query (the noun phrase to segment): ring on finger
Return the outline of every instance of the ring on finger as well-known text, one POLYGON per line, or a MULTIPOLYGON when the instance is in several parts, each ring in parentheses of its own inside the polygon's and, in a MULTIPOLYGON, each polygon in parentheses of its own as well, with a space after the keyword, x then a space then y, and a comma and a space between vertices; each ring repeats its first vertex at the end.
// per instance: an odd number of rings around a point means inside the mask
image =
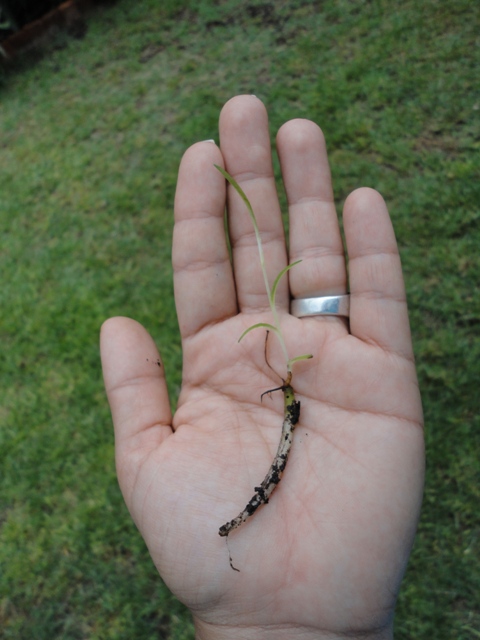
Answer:
POLYGON ((340 295, 317 297, 292 299, 290 307, 290 313, 297 318, 317 316, 336 316, 349 317, 350 305, 350 294, 340 295))

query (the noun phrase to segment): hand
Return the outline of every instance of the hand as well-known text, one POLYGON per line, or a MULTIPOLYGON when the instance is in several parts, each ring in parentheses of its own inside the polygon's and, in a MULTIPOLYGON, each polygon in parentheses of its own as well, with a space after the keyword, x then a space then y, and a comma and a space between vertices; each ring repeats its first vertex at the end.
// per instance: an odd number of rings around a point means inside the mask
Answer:
MULTIPOLYGON (((421 502, 424 466, 421 405, 414 364, 400 260, 387 208, 377 191, 359 188, 346 200, 343 217, 349 263, 350 323, 335 317, 294 318, 289 313, 289 298, 346 293, 347 272, 322 131, 312 121, 292 120, 279 129, 277 144, 289 206, 290 228, 289 259, 274 181, 266 110, 254 96, 240 96, 226 103, 220 117, 220 147, 205 141, 188 148, 180 164, 176 196, 173 253, 175 298, 183 346, 183 381, 176 414, 172 416, 162 367, 151 366, 158 354, 151 338, 139 324, 127 318, 112 318, 102 327, 101 348, 105 382, 114 422, 119 482, 128 507, 166 584, 193 613, 198 638, 255 638, 392 637, 393 610, 414 537, 421 502), (276 297, 290 357, 311 352, 314 359, 295 364, 292 384, 302 408, 284 478, 269 501, 227 538, 236 572, 231 569, 225 539, 218 536, 218 527, 239 514, 265 476, 277 448, 283 417, 282 393, 260 399, 261 393, 282 383, 264 361, 264 331, 256 330, 237 342, 244 329, 257 322, 271 322, 251 222, 239 197, 229 188, 213 164, 223 165, 247 193, 258 219, 270 281, 290 261, 302 260, 283 280, 276 297), (233 261, 232 270, 224 234, 224 209, 227 201, 233 261)), ((275 336, 268 343, 269 363, 282 377, 286 372, 275 336)))

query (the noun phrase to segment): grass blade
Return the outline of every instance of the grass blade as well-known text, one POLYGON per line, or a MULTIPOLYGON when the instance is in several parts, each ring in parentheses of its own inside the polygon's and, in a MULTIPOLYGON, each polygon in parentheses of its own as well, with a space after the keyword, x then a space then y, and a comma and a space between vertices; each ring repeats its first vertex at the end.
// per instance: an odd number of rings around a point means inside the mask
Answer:
POLYGON ((265 328, 272 331, 277 335, 279 335, 279 331, 278 331, 277 327, 274 326, 268 323, 264 323, 262 322, 253 325, 246 329, 241 335, 238 340, 239 343, 242 340, 244 336, 254 329, 259 328, 265 328))
POLYGON ((284 274, 288 272, 292 267, 300 263, 301 259, 288 265, 283 269, 279 273, 275 279, 272 288, 270 295, 270 299, 271 305, 275 306, 275 297, 277 288, 280 281, 284 274))

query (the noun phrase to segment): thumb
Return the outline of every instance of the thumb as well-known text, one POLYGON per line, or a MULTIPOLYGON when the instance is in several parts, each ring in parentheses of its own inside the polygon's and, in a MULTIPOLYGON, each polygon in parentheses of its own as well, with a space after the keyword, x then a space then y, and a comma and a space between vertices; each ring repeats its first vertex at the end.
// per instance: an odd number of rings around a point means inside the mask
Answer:
POLYGON ((154 341, 142 325, 131 319, 122 317, 108 319, 102 326, 100 336, 100 349, 105 387, 112 414, 115 436, 115 449, 118 479, 125 497, 129 495, 139 466, 148 454, 159 446, 172 432, 171 424, 172 418, 163 368, 154 341))

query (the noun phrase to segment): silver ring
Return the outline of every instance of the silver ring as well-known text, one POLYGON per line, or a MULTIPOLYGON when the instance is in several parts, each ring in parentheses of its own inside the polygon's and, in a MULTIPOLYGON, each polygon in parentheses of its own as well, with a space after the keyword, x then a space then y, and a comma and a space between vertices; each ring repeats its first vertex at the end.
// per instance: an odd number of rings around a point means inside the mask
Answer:
POLYGON ((322 315, 337 316, 341 316, 348 317, 350 308, 350 297, 347 293, 346 295, 341 295, 320 297, 299 299, 293 299, 291 302, 290 313, 297 318, 322 315))

